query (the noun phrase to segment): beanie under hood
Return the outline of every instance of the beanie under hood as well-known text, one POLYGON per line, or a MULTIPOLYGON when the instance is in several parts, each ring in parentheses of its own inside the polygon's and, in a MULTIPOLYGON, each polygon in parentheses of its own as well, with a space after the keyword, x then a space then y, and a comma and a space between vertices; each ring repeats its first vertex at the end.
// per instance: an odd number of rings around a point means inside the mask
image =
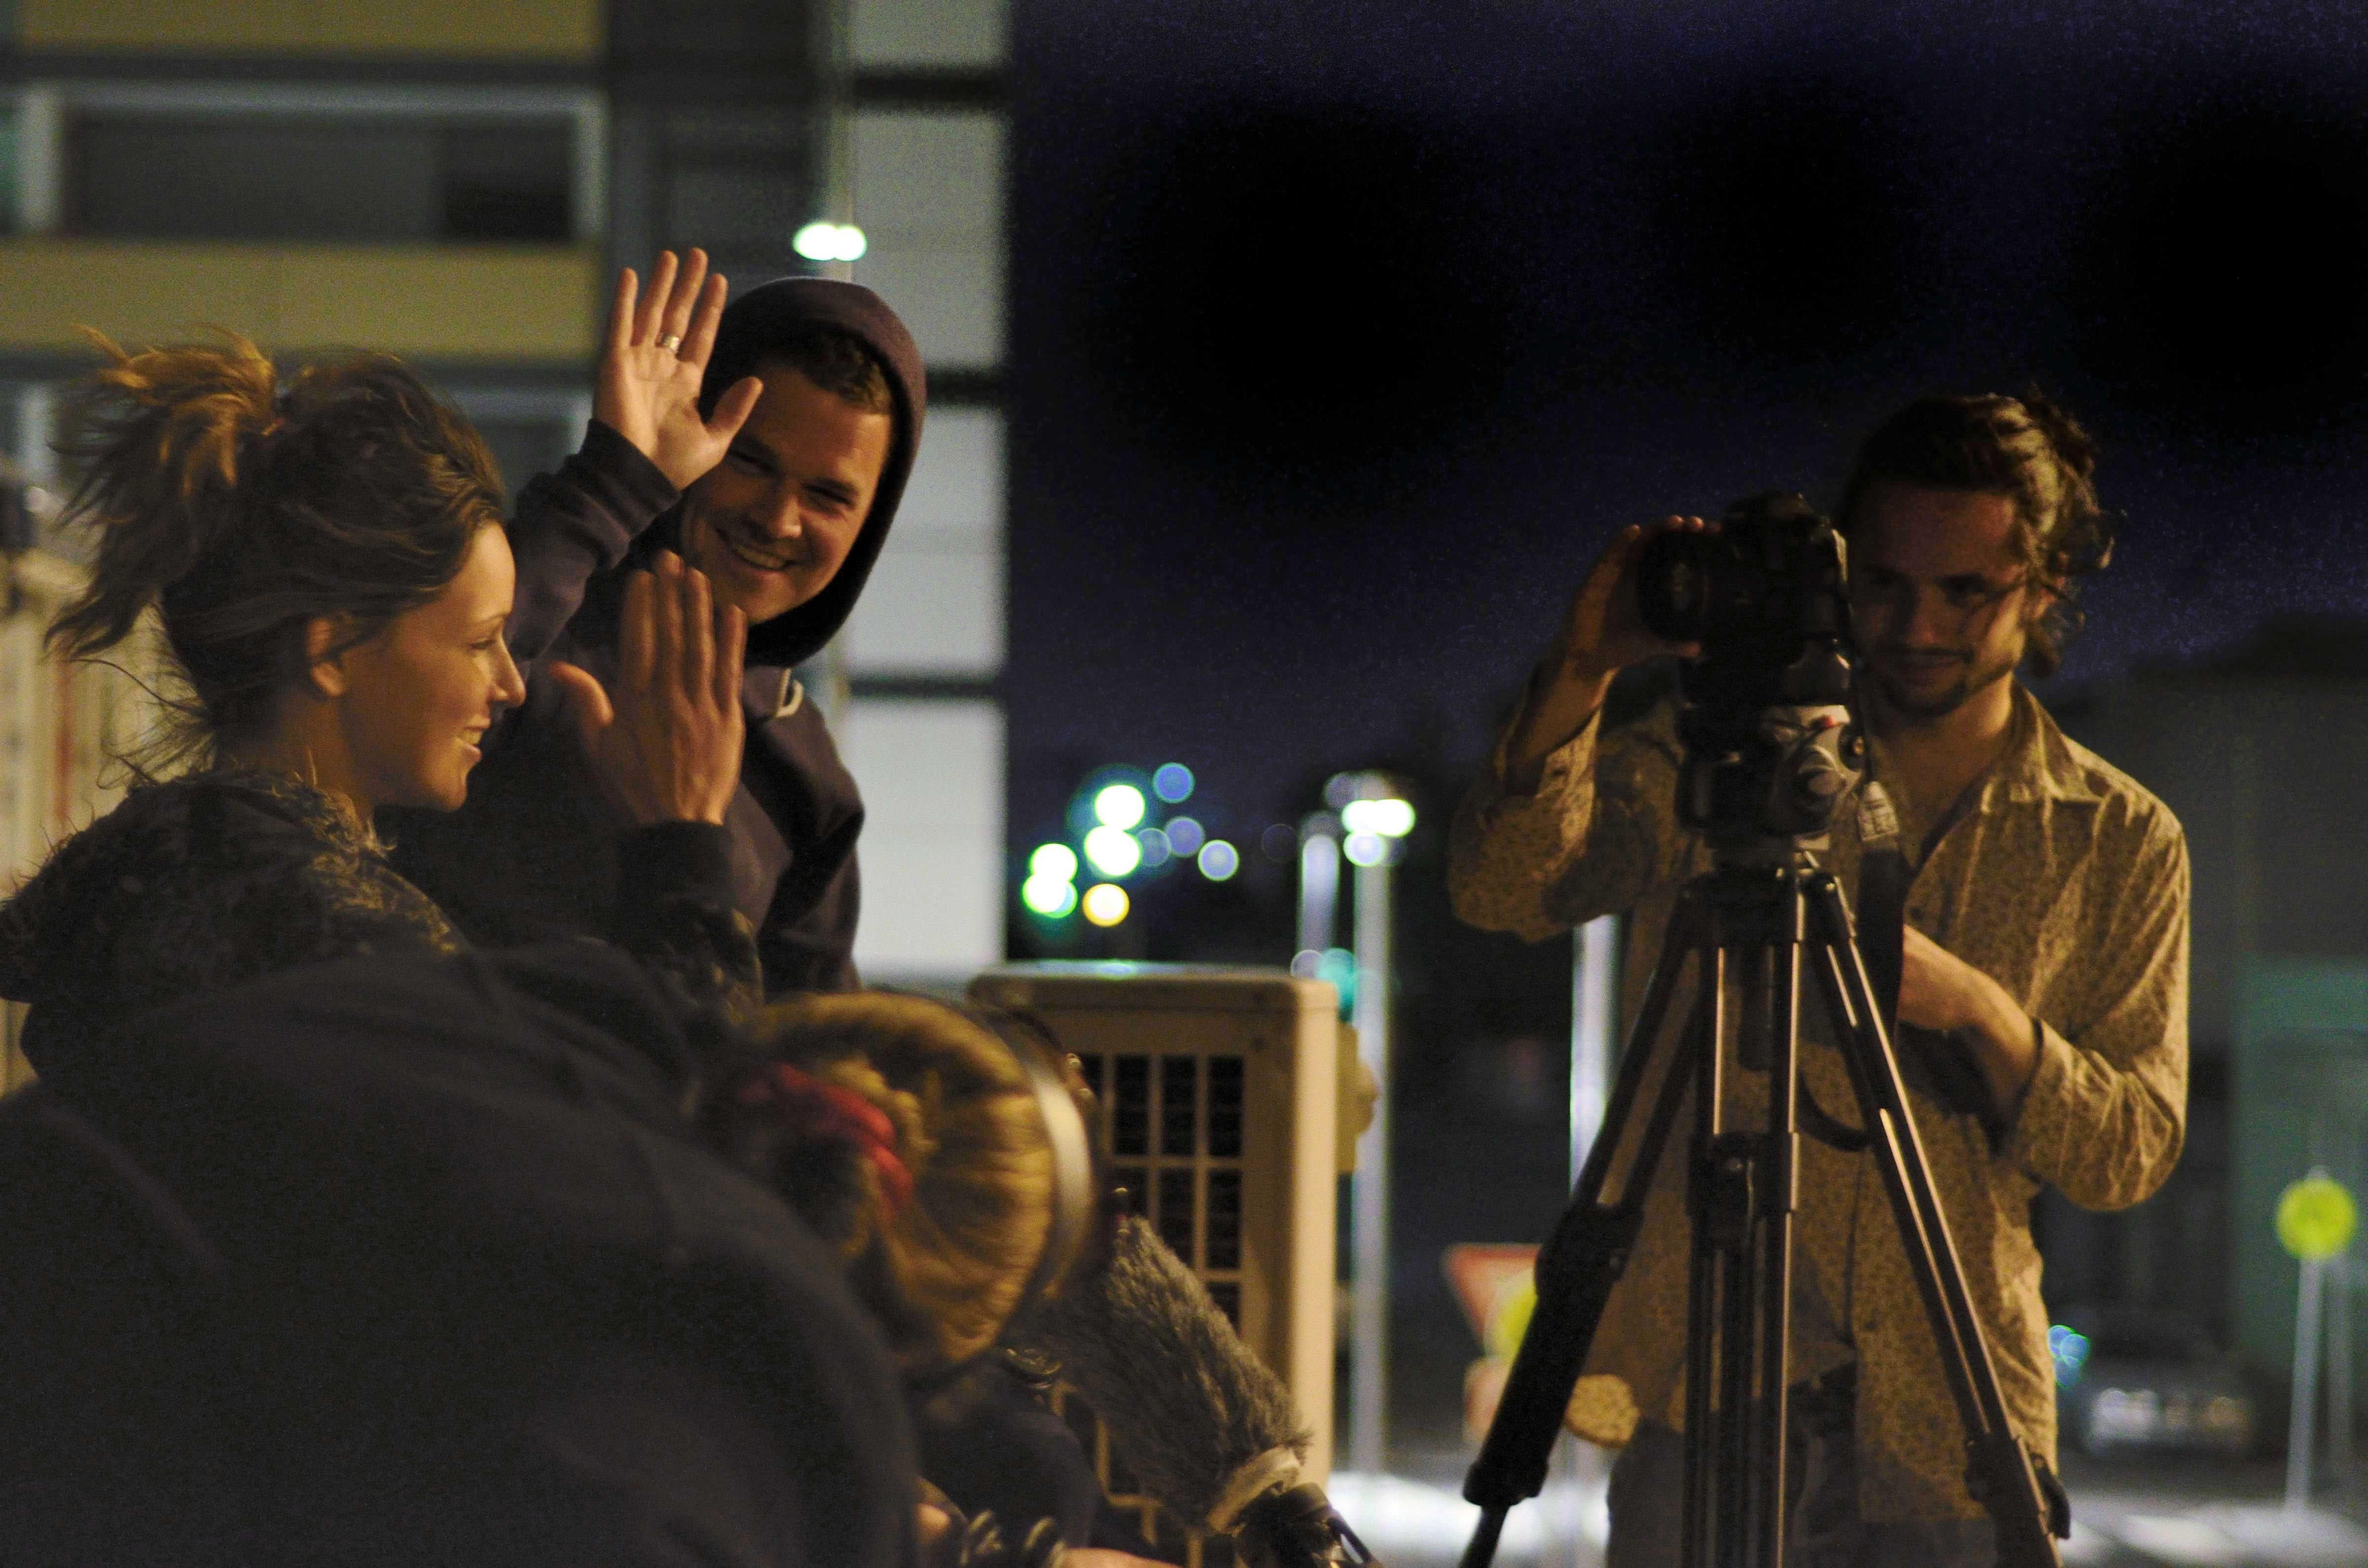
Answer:
POLYGON ((828 585, 811 601, 748 630, 747 664, 792 667, 817 653, 843 626, 868 580, 902 498, 915 460, 926 411, 926 381, 920 355, 905 325, 875 292, 860 285, 826 278, 790 278, 764 283, 734 300, 723 315, 702 387, 702 404, 711 408, 726 389, 756 369, 771 348, 817 326, 838 328, 859 338, 875 353, 885 373, 893 403, 891 441, 869 512, 846 560, 828 585))

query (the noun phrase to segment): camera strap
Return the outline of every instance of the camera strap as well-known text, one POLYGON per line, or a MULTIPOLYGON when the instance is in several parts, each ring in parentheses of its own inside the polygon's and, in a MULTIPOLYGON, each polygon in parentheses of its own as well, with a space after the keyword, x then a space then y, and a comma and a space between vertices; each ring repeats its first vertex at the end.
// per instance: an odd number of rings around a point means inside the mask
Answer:
MULTIPOLYGON (((1866 969, 1869 984, 1888 1038, 1896 1040, 1897 1003, 1904 959, 1904 921, 1910 873, 1902 849, 1896 811, 1880 783, 1869 777, 1861 783, 1857 820, 1861 847, 1854 936, 1866 969)), ((1799 1112, 1803 1132, 1834 1149, 1851 1153, 1865 1151, 1872 1142, 1868 1131, 1842 1121, 1827 1110, 1805 1078, 1800 1084, 1799 1112)))
POLYGON ((1901 842, 1897 812, 1880 781, 1870 777, 1861 783, 1858 810, 1860 849, 1857 930, 1872 988, 1888 1037, 1896 1040, 1898 998, 1904 959, 1904 929, 1910 873, 1901 842))
POLYGON ((1964 1049, 1951 1037, 1899 1024, 1898 1001, 1903 970, 1907 893, 1914 876, 1904 853, 1896 812, 1879 781, 1869 778, 1861 787, 1859 812, 1861 850, 1857 915, 1858 936, 1872 990, 1897 1058, 1903 1081, 1950 1112, 1973 1116, 1996 1146, 2006 1132, 1964 1049))

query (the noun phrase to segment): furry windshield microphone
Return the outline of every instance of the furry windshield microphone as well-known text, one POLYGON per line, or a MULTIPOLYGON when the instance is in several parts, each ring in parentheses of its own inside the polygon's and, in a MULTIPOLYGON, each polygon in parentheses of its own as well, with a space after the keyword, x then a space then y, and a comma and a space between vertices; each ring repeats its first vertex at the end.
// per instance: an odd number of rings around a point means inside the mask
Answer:
POLYGON ((1140 1217, 1130 1217, 1119 1226, 1108 1269, 1071 1281, 1015 1327, 1014 1341, 1060 1362, 1062 1376, 1099 1415, 1118 1452, 1149 1495, 1192 1528, 1234 1535, 1244 1560, 1261 1568, 1373 1561, 1315 1483, 1302 1479, 1299 1467, 1310 1439, 1281 1381, 1249 1351, 1190 1270, 1140 1217))

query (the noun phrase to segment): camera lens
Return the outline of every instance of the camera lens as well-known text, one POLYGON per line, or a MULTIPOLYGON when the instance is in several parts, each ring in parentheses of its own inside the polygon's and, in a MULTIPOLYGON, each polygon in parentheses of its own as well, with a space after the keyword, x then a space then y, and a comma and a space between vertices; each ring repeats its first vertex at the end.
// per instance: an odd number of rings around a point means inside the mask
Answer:
POLYGON ((1653 634, 1673 642, 1700 641, 1708 620, 1716 563, 1717 537, 1700 533, 1671 530, 1648 543, 1637 567, 1641 616, 1653 634))

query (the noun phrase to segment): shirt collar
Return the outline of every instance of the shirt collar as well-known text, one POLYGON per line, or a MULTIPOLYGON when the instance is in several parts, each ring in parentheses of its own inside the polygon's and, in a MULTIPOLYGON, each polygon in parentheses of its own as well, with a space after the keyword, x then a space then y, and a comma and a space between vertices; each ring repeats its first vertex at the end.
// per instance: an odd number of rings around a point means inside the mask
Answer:
POLYGON ((2014 711, 2007 744, 1994 767, 1985 792, 1996 791, 2009 801, 2017 802, 2047 801, 2095 804, 2105 799, 2096 787, 2090 770, 2076 756, 2073 745, 2051 716, 2020 680, 2013 680, 2011 690, 2014 711))

